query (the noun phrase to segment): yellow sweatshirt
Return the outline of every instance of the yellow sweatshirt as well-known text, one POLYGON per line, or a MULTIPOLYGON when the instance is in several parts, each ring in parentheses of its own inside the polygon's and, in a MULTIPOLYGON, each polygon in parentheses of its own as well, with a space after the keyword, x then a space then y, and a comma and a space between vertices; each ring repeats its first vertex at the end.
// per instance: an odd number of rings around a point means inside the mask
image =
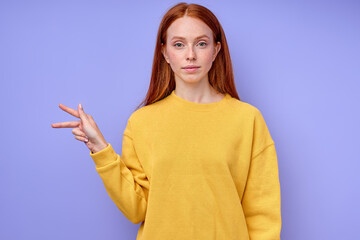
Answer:
POLYGON ((256 107, 233 98, 228 93, 222 100, 212 103, 195 103, 181 98, 173 91, 169 96, 159 101, 134 111, 129 118, 123 134, 122 152, 120 157, 108 142, 108 147, 98 152, 90 154, 95 163, 96 170, 100 176, 109 195, 124 216, 135 224, 141 223, 137 236, 138 240, 279 240, 281 228, 281 199, 276 150, 271 136, 261 113, 256 107))

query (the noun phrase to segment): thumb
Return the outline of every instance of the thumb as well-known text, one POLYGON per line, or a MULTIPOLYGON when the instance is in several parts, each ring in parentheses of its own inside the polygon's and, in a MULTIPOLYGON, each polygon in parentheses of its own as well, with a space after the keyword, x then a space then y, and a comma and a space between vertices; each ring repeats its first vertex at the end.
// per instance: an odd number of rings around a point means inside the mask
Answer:
POLYGON ((86 114, 85 113, 81 104, 78 105, 78 110, 81 120, 83 120, 87 121, 88 119, 86 114))

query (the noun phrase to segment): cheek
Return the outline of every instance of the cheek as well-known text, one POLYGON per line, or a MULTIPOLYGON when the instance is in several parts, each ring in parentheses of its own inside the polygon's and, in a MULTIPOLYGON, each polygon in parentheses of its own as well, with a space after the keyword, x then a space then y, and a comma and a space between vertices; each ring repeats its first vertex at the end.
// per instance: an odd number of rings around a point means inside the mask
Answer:
POLYGON ((206 52, 206 54, 204 56, 204 60, 210 63, 211 64, 212 63, 213 53, 212 51, 208 51, 210 52, 206 52))
POLYGON ((206 66, 207 69, 210 69, 212 65, 213 61, 212 60, 213 57, 212 52, 207 52, 205 53, 204 51, 204 55, 203 53, 201 61, 204 66, 206 66))
POLYGON ((169 60, 172 64, 176 65, 178 62, 180 58, 179 54, 177 54, 171 51, 169 51, 168 54, 169 60))

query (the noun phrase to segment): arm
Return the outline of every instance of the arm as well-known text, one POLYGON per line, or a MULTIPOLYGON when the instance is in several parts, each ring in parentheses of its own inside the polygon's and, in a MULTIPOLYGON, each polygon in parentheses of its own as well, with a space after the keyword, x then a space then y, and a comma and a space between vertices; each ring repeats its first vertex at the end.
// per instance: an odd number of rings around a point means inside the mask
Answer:
POLYGON ((249 235, 251 240, 280 240, 281 224, 281 198, 279 177, 278 170, 277 156, 275 146, 260 112, 259 111, 255 120, 254 131, 253 150, 248 177, 242 201, 243 208, 248 228, 249 235))
POLYGON ((134 148, 130 120, 129 120, 123 135, 122 152, 121 157, 117 154, 116 154, 110 143, 105 149, 95 153, 90 152, 90 155, 94 161, 96 170, 100 176, 109 195, 119 209, 129 220, 135 224, 137 224, 145 220, 145 216, 147 207, 147 199, 149 188, 149 182, 140 163, 134 148))

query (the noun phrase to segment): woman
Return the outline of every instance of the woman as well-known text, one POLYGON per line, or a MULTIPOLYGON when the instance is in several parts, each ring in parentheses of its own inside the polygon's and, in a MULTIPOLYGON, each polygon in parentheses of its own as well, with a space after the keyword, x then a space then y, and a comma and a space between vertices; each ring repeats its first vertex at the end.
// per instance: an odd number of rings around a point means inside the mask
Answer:
POLYGON ((274 143, 260 111, 255 107, 239 100, 234 83, 231 61, 224 32, 216 17, 205 7, 195 4, 179 3, 170 9, 164 16, 159 28, 156 45, 150 87, 143 106, 132 113, 124 130, 121 157, 104 138, 91 115, 85 113, 80 104, 77 111, 62 105, 61 109, 80 119, 80 121, 58 123, 52 124, 53 128, 72 127, 76 139, 85 142, 90 151, 90 155, 109 195, 124 215, 133 223, 141 223, 136 239, 153 240, 182 239, 255 240, 280 239, 281 224, 280 187, 276 152, 274 143))

